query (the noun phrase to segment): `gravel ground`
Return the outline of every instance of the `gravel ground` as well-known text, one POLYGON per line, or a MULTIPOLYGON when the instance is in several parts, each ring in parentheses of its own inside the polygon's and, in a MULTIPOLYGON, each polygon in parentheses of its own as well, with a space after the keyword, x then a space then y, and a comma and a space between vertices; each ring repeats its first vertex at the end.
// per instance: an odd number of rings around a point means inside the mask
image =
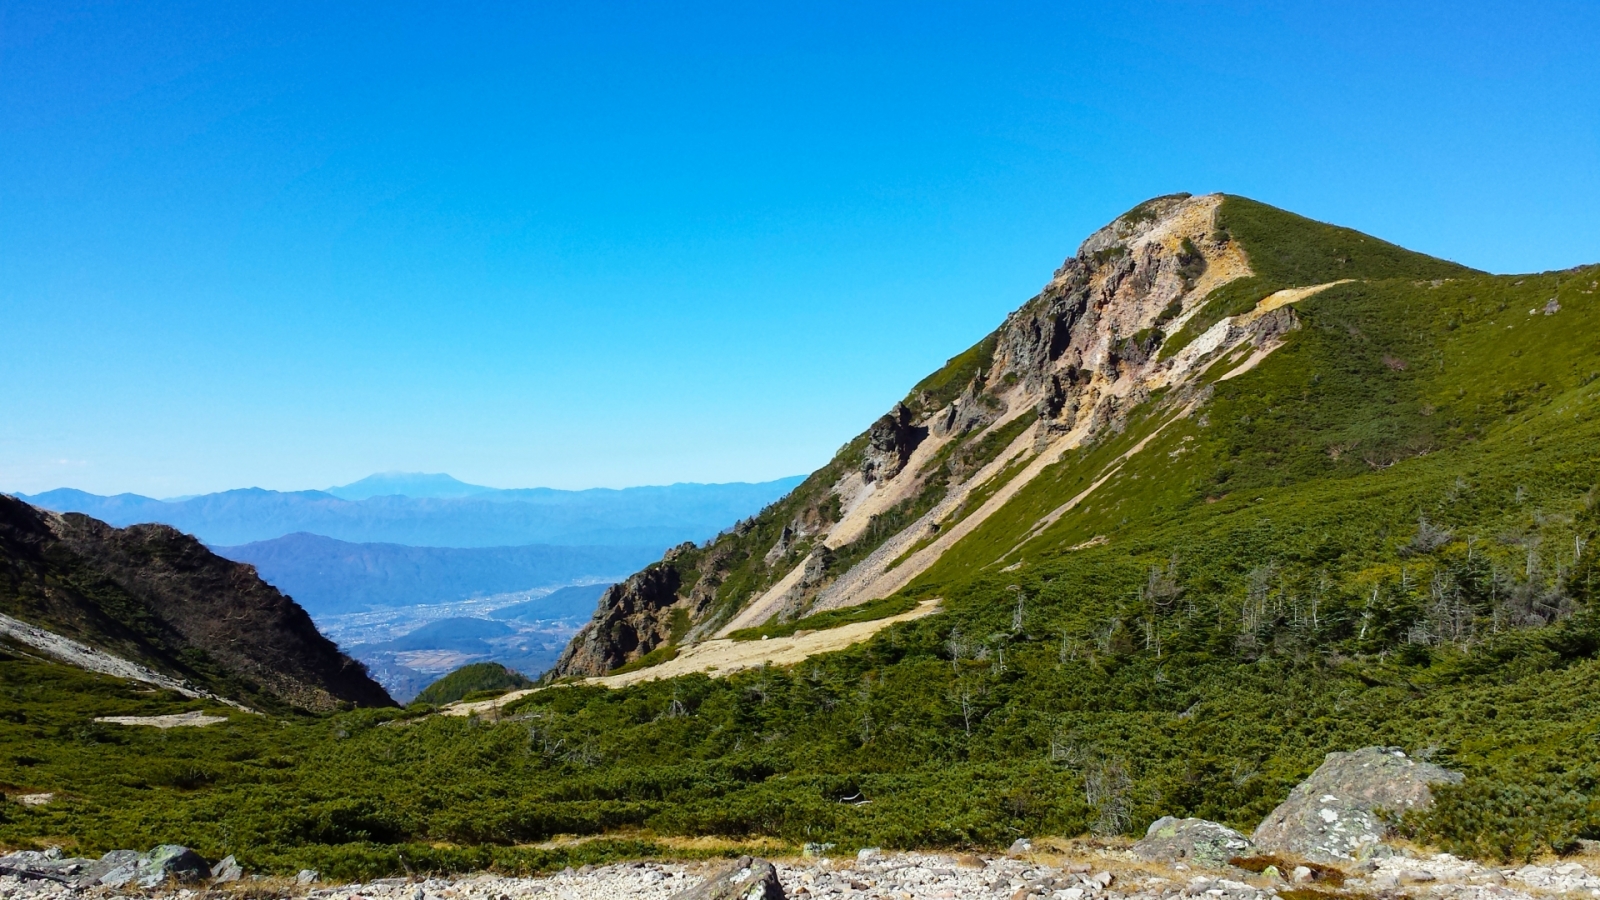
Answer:
MULTIPOLYGON (((910 853, 875 854, 868 851, 864 858, 778 860, 779 876, 787 898, 848 898, 892 900, 954 900, 958 897, 1053 900, 1277 900, 1281 892, 1301 886, 1324 891, 1324 885, 1297 885, 1231 870, 1231 874, 1140 863, 1122 851, 1104 851, 1080 857, 1045 855, 1016 858, 910 853)), ((629 863, 574 870, 539 878, 511 878, 488 874, 429 880, 388 879, 362 884, 304 887, 273 881, 243 881, 215 891, 188 889, 152 893, 168 900, 227 900, 232 896, 263 900, 272 896, 311 900, 666 900, 727 865, 727 861, 689 864, 629 863)), ((1600 861, 1587 857, 1580 861, 1493 868, 1443 854, 1423 857, 1403 856, 1368 863, 1366 872, 1353 872, 1341 893, 1374 897, 1452 900, 1574 900, 1600 897, 1600 861)), ((99 887, 79 891, 53 882, 0 876, 0 900, 48 900, 72 897, 108 897, 122 893, 99 887)))

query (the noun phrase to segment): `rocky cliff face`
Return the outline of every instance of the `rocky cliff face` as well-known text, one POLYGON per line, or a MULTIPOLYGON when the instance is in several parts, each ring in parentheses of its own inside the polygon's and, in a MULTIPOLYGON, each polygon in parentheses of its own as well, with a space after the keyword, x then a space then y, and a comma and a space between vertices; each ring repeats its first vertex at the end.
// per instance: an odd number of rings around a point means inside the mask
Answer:
POLYGON ((1218 223, 1223 196, 1175 195, 1147 201, 1091 235, 1039 293, 1010 315, 997 330, 928 378, 790 495, 703 547, 685 547, 610 593, 554 671, 557 676, 601 674, 666 643, 694 641, 890 596, 903 588, 1064 454, 1122 431, 1133 411, 1185 416, 1206 398, 1200 375, 1221 360, 1243 372, 1299 325, 1290 304, 1299 297, 1271 295, 1230 317, 1208 302, 1228 285, 1253 275, 1247 254, 1218 223))
POLYGON ((83 515, 47 513, 0 494, 0 612, 143 665, 216 694, 256 706, 280 704, 312 710, 332 709, 342 704, 393 705, 390 698, 361 665, 338 651, 298 604, 258 578, 253 567, 219 558, 194 538, 162 525, 140 525, 119 529, 83 515))

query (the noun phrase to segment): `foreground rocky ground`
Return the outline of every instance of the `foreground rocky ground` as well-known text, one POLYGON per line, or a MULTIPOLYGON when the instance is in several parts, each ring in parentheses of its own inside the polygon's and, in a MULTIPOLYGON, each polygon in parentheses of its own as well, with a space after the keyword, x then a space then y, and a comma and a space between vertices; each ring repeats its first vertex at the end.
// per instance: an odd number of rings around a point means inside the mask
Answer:
POLYGON ((1005 855, 858 852, 854 857, 827 858, 828 845, 807 845, 808 857, 774 862, 746 857, 730 862, 617 864, 529 879, 486 874, 449 879, 387 879, 325 888, 311 870, 292 880, 249 877, 231 856, 213 865, 182 845, 163 845, 144 853, 121 849, 95 859, 65 858, 57 851, 27 851, 0 857, 0 900, 30 900, 137 893, 181 900, 522 900, 614 900, 768 900, 838 898, 921 900, 992 898, 1051 900, 1447 900, 1600 900, 1600 857, 1593 842, 1582 842, 1586 853, 1568 860, 1500 867, 1407 847, 1390 841, 1384 812, 1420 809, 1431 803, 1430 785, 1459 782, 1462 776, 1385 746, 1334 753, 1249 835, 1207 820, 1163 817, 1136 842, 1017 841, 1005 855))
MULTIPOLYGON (((1350 872, 1342 886, 1288 880, 1232 868, 1218 869, 1147 863, 1126 850, 1102 849, 1082 852, 1027 852, 1011 857, 909 853, 867 854, 862 858, 781 860, 774 863, 780 893, 765 893, 750 879, 755 898, 879 898, 899 900, 953 900, 957 898, 1084 900, 1315 900, 1301 891, 1315 891, 1328 897, 1433 898, 1460 900, 1543 900, 1547 898, 1600 898, 1600 858, 1585 856, 1546 864, 1494 867, 1443 855, 1423 856, 1401 855, 1372 861, 1350 872)), ((213 889, 160 887, 140 893, 175 900, 220 900, 275 897, 338 900, 607 900, 666 900, 754 866, 749 861, 686 864, 656 863, 617 864, 535 878, 513 878, 486 874, 434 880, 387 879, 369 883, 330 886, 247 880, 213 889)), ((79 888, 48 880, 0 876, 0 898, 22 900, 79 897, 110 897, 124 892, 103 886, 79 888)), ((722 896, 751 897, 748 890, 722 896)))

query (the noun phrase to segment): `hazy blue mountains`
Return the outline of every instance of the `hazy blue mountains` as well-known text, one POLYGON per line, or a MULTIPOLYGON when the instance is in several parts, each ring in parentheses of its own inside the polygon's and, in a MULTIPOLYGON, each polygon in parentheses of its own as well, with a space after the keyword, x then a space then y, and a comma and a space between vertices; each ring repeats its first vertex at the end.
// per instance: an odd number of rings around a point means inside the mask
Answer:
POLYGON ((164 500, 132 494, 102 496, 65 488, 19 498, 51 511, 83 513, 118 526, 158 522, 197 536, 225 558, 254 565, 261 578, 296 600, 345 651, 368 665, 373 676, 402 703, 440 675, 468 663, 494 661, 534 676, 552 665, 569 638, 591 616, 605 587, 656 559, 666 548, 688 541, 701 542, 757 512, 796 486, 797 477, 763 483, 695 484, 573 491, 539 488, 506 490, 465 483, 446 474, 389 472, 319 491, 282 492, 253 488, 164 500))
POLYGON ((466 485, 446 476, 410 476, 390 473, 326 491, 284 492, 249 488, 165 501, 133 494, 101 496, 67 488, 18 497, 36 506, 60 512, 81 512, 117 526, 152 522, 168 524, 216 546, 235 546, 305 532, 355 543, 386 543, 433 547, 504 547, 533 544, 639 546, 663 548, 688 540, 704 540, 784 495, 800 481, 796 477, 761 483, 694 484, 572 491, 543 488, 496 490, 466 485), (451 496, 412 496, 372 491, 417 490, 451 496))
MULTIPOLYGON (((296 533, 267 541, 213 548, 221 557, 253 564, 264 579, 290 595, 317 618, 366 609, 430 604, 520 591, 581 580, 619 580, 659 556, 660 546, 567 546, 543 544, 481 548, 420 547, 383 543, 352 543, 308 533, 296 533)), ((537 609, 541 619, 589 617, 604 586, 577 589, 586 600, 577 608, 570 604, 571 594, 522 602, 510 618, 537 609)))

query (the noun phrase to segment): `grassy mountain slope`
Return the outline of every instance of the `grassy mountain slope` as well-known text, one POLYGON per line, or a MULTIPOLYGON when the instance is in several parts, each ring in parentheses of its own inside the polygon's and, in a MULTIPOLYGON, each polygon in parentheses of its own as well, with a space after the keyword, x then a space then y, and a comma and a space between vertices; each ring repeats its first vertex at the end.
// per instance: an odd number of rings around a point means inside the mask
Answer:
MULTIPOLYGON (((834 487, 892 459, 900 435, 948 409, 974 425, 925 434, 900 473, 874 482, 885 530, 896 508, 920 529, 884 566, 935 548, 937 557, 889 597, 833 613, 939 595, 942 613, 887 628, 868 642, 791 667, 673 678, 616 690, 574 684, 529 694, 487 722, 361 710, 273 734, 303 751, 282 765, 247 729, 182 736, 181 753, 210 779, 196 786, 128 789, 113 767, 148 768, 181 752, 129 738, 82 767, 81 724, 0 721, 0 782, 73 792, 63 805, 8 812, 0 840, 20 842, 69 833, 98 849, 172 839, 284 869, 307 864, 335 874, 498 863, 510 868, 562 864, 521 849, 559 834, 762 836, 854 846, 1003 846, 1022 835, 1138 832, 1158 815, 1200 815, 1249 829, 1331 750, 1392 743, 1467 773, 1432 809, 1403 823, 1415 839, 1487 858, 1521 858, 1600 838, 1600 582, 1600 266, 1529 276, 1490 276, 1394 249, 1349 247, 1349 233, 1227 198, 1190 254, 1136 241, 1138 223, 1091 237, 1072 266, 943 381, 925 382, 926 404, 863 435, 790 497, 708 546, 683 548, 617 598, 641 602, 616 628, 654 621, 677 640, 692 640, 697 616, 726 628, 762 583, 817 557, 813 599, 845 579, 835 568, 856 540, 878 540, 864 516, 852 540, 818 554, 822 525, 853 521, 834 487), (1317 284, 1352 279, 1256 316, 1261 301, 1300 281, 1261 283, 1182 347, 1183 331, 1241 282, 1272 273, 1317 284), (1041 358, 1077 373, 1059 409, 1014 401, 1056 394, 1048 379, 1027 380, 1041 358), (1125 292, 1150 272, 1178 290, 1180 313, 1154 326, 1173 294, 1125 292), (1181 368, 1199 339, 1233 331, 1204 364, 1181 368), (1076 355, 1093 317, 1098 337, 1127 356, 1076 355), (952 476, 985 442, 1009 442, 986 463, 952 476), (955 504, 925 503, 941 472, 955 504), (1182 257, 1233 273, 1218 285, 1182 257), (918 490, 878 494, 908 470, 918 490), (1143 304, 1120 321, 1109 301, 1143 304), (1102 390, 1069 424, 1064 410, 1102 390), (1071 340, 1044 327, 1071 318, 1071 340)), ((25 718, 48 713, 10 687, 25 718)), ((1163 200, 1152 215, 1192 208, 1163 200)))
POLYGON ((524 676, 497 663, 490 662, 471 664, 457 669, 432 683, 416 696, 413 702, 436 706, 440 706, 457 701, 477 692, 499 692, 532 686, 532 682, 524 676))

